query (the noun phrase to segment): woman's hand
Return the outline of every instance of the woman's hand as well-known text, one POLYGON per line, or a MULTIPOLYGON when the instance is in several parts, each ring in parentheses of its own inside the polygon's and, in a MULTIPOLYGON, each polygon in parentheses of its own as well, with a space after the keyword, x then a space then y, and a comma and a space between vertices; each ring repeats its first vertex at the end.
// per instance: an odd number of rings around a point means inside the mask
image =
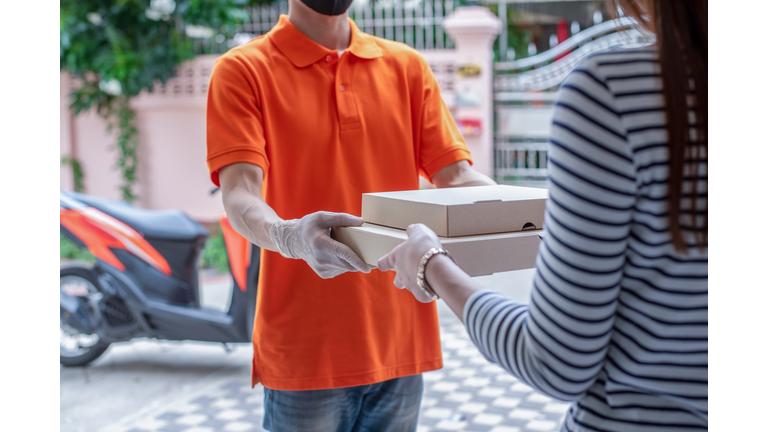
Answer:
POLYGON ((394 285, 399 289, 405 288, 412 292, 417 300, 424 303, 428 303, 434 300, 433 296, 418 286, 416 281, 419 263, 423 255, 433 247, 442 247, 437 235, 423 224, 412 224, 407 229, 408 239, 378 261, 378 268, 383 271, 396 271, 394 285))

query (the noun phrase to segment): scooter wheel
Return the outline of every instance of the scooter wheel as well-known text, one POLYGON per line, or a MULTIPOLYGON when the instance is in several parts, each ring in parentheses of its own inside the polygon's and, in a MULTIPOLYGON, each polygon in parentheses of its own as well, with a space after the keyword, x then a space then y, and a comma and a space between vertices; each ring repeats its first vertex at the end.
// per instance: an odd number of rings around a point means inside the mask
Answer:
MULTIPOLYGON (((106 351, 110 344, 100 340, 97 334, 84 334, 66 324, 64 318, 60 315, 60 364, 67 367, 79 367, 87 365, 98 358, 106 351)), ((60 291, 70 296, 86 298, 90 296, 101 296, 97 275, 91 268, 82 266, 60 268, 60 291)))

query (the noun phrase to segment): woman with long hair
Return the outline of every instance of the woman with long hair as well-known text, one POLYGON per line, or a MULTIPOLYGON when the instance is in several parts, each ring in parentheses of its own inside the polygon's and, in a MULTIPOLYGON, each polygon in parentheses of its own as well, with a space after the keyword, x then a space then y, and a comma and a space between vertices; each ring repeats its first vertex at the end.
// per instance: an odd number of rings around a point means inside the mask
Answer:
POLYGON ((633 49, 616 49, 590 55, 572 72, 559 89, 551 131, 549 172, 550 198, 547 204, 543 237, 537 257, 533 291, 528 306, 483 288, 457 267, 441 247, 438 237, 422 224, 408 227, 409 239, 380 260, 379 269, 396 271, 395 286, 408 289, 422 302, 441 297, 463 321, 473 342, 484 356, 539 391, 559 400, 574 401, 561 428, 565 431, 696 430, 708 427, 707 101, 707 0, 618 0, 612 3, 657 38, 654 45, 633 49))

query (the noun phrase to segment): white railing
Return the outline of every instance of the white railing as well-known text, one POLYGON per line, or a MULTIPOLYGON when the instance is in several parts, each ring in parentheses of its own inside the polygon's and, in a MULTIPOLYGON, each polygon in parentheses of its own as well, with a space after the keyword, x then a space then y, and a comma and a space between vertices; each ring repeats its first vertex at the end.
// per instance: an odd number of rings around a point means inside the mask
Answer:
POLYGON ((633 28, 635 21, 625 18, 606 22, 590 28, 577 34, 550 50, 538 55, 512 62, 495 63, 494 91, 498 94, 513 92, 543 91, 555 89, 575 67, 581 59, 594 52, 602 51, 617 46, 634 46, 650 43, 649 39, 639 31, 633 28))
POLYGON ((582 31, 550 50, 531 57, 515 61, 494 64, 494 97, 496 128, 494 140, 495 159, 494 172, 497 181, 505 183, 544 186, 547 174, 548 158, 548 139, 556 90, 565 78, 586 55, 618 46, 637 46, 652 42, 649 38, 634 28, 634 20, 622 18, 603 23, 582 31))
MULTIPOLYGON (((404 43, 418 50, 453 49, 453 42, 444 31, 442 25, 443 21, 458 5, 458 0, 427 0, 420 2, 411 2, 388 4, 377 3, 373 5, 355 2, 349 10, 349 15, 362 31, 379 37, 404 43)), ((280 15, 288 13, 288 3, 283 0, 271 3, 245 7, 249 17, 243 25, 236 28, 223 30, 222 34, 206 40, 197 39, 193 40, 197 54, 220 54, 232 47, 269 32, 277 23, 280 15)))
POLYGON ((544 186, 547 175, 548 159, 548 139, 553 109, 554 93, 507 93, 504 99, 504 104, 495 104, 496 132, 494 138, 494 174, 497 182, 516 185, 537 186, 544 186), (516 99, 516 95, 523 96, 516 99))
POLYGON ((505 138, 497 138, 495 144, 495 174, 498 180, 504 183, 538 186, 543 184, 546 178, 546 172, 548 164, 548 143, 538 138, 519 139, 505 138))
POLYGON ((245 8, 249 12, 251 19, 244 23, 243 31, 257 36, 265 34, 273 28, 278 23, 279 15, 288 13, 288 6, 287 2, 277 2, 269 4, 262 4, 245 8))
POLYGON ((582 46, 586 43, 615 32, 630 29, 635 25, 635 20, 628 18, 621 18, 601 23, 581 31, 549 50, 533 56, 514 61, 506 62, 498 62, 494 64, 494 70, 512 71, 545 65, 553 61, 559 56, 582 46))
POLYGON ((418 50, 447 49, 453 48, 453 43, 444 31, 442 25, 444 18, 458 6, 458 0, 430 1, 429 0, 419 3, 384 5, 377 3, 373 8, 369 4, 355 3, 349 11, 350 16, 362 31, 379 37, 404 43, 418 50))

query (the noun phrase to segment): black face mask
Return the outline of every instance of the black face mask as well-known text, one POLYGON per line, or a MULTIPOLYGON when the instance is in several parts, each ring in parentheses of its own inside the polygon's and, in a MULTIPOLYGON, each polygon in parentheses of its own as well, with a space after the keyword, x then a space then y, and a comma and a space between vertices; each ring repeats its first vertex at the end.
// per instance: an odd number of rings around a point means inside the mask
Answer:
POLYGON ((353 0, 300 0, 306 5, 315 11, 321 14, 332 16, 340 15, 347 11, 353 0))

